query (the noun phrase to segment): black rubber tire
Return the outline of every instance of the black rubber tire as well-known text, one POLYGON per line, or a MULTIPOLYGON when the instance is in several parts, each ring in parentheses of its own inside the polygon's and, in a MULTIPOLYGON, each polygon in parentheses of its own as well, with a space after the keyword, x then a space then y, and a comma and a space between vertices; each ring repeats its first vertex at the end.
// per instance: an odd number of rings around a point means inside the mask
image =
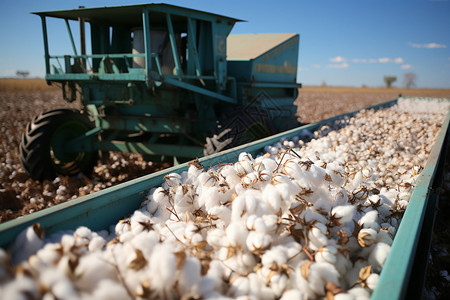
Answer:
POLYGON ((20 161, 28 176, 41 181, 46 179, 53 180, 57 175, 72 176, 82 173, 89 176, 98 158, 98 152, 64 153, 71 158, 61 161, 56 155, 52 148, 56 134, 60 130, 66 130, 67 135, 60 135, 59 140, 61 142, 61 136, 66 139, 73 138, 93 128, 94 124, 89 120, 88 116, 80 113, 80 111, 72 109, 56 109, 41 114, 34 118, 34 120, 28 124, 26 129, 22 136, 20 147, 20 161))
POLYGON ((237 106, 224 113, 220 118, 217 125, 213 130, 211 136, 206 139, 206 144, 204 150, 204 155, 208 155, 212 154, 266 137, 274 134, 274 131, 269 113, 263 108, 256 106, 237 106))

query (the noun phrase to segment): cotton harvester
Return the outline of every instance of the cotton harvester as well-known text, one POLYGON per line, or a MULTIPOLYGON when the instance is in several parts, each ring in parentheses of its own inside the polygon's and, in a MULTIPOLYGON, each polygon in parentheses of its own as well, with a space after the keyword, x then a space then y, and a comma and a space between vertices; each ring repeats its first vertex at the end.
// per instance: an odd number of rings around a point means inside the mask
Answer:
POLYGON ((143 154, 146 159, 156 161, 171 159, 176 162, 202 156, 280 132, 297 126, 295 101, 299 85, 296 81, 299 34, 250 34, 228 35, 238 19, 165 4, 144 4, 139 5, 36 12, 41 17, 43 32, 47 84, 56 83, 61 84, 63 97, 68 102, 81 101, 83 110, 57 109, 45 112, 36 117, 27 127, 21 142, 21 162, 28 174, 38 180, 54 178, 57 174, 75 175, 81 172, 89 174, 97 161, 99 152, 117 151, 143 154), (68 55, 54 55, 49 52, 60 41, 49 42, 47 20, 65 23, 73 53, 68 55), (80 39, 76 46, 71 27, 78 27, 80 39))

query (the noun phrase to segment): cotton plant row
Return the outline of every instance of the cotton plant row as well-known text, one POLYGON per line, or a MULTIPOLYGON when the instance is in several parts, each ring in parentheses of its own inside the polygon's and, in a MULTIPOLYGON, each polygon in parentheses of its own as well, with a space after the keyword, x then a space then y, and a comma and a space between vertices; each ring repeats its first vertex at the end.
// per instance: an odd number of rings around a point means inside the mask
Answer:
POLYGON ((162 185, 153 189, 137 211, 111 228, 109 232, 93 232, 85 227, 43 239, 41 228, 36 224, 21 233, 8 251, 0 250, 0 293, 8 299, 24 297, 51 299, 63 298, 110 299, 227 299, 314 299, 318 298, 351 299, 369 298, 376 285, 416 179, 422 169, 444 117, 440 114, 425 113, 430 102, 422 102, 419 112, 407 113, 400 105, 376 111, 365 110, 344 122, 323 127, 313 133, 303 133, 314 138, 306 143, 298 136, 267 147, 264 154, 255 158, 243 151, 237 162, 206 169, 196 160, 190 163, 189 170, 180 174, 173 173, 166 176, 162 185))

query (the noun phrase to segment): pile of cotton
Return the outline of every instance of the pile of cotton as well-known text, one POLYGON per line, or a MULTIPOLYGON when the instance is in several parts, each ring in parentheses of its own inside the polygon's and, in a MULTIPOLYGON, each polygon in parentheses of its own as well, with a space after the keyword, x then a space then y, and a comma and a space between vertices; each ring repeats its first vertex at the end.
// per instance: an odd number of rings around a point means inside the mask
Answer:
POLYGON ((72 298, 103 299, 215 299, 219 298, 262 299, 311 299, 329 297, 340 299, 369 298, 376 285, 416 180, 425 163, 444 117, 441 113, 426 113, 427 101, 420 109, 411 113, 396 106, 376 111, 364 110, 346 121, 329 125, 309 135, 314 138, 307 143, 296 137, 265 148, 266 153, 255 158, 243 151, 237 162, 206 169, 196 160, 191 162, 187 172, 167 174, 162 185, 153 189, 138 210, 112 227, 109 232, 93 232, 84 227, 43 239, 38 225, 26 229, 8 250, 0 250, 0 293, 7 299, 30 296, 43 299, 72 298))

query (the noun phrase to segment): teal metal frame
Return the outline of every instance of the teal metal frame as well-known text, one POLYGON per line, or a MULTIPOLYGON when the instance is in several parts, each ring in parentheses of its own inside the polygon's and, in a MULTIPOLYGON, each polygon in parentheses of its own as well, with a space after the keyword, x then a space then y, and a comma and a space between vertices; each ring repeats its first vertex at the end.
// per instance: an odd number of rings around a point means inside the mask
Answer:
MULTIPOLYGON (((251 65, 236 64, 227 60, 227 38, 235 23, 242 20, 166 4, 144 4, 136 5, 41 12, 36 12, 41 18, 43 31, 46 73, 46 79, 49 84, 54 82, 63 84, 63 97, 70 102, 75 99, 76 90, 80 91, 82 103, 94 118, 98 130, 91 131, 81 137, 68 142, 65 148, 67 152, 102 150, 129 151, 154 155, 193 158, 202 155, 206 137, 210 134, 221 113, 237 105, 246 105, 250 103, 277 112, 270 115, 274 118, 273 128, 278 132, 298 126, 295 116, 297 108, 293 103, 297 96, 296 72, 287 77, 281 72, 258 71, 251 65), (73 52, 71 55, 50 55, 46 18, 64 19, 73 52), (84 33, 84 23, 90 24, 92 54, 83 53, 85 36, 80 35, 81 53, 78 52, 69 21, 79 21, 84 33), (136 28, 141 28, 143 33, 143 53, 132 53, 133 43, 137 45, 136 28), (141 140, 137 143, 129 140, 128 134, 147 132, 147 140, 141 140), (253 73, 253 78, 235 79, 238 73, 253 73), (134 66, 134 60, 144 58, 145 65, 134 66), (157 34, 165 33, 165 40, 158 43, 157 34), (263 91, 268 99, 255 101, 263 91)), ((271 55, 271 59, 282 68, 286 61, 296 69, 297 63, 299 35, 282 45, 283 55, 271 55)), ((270 51, 280 51, 281 46, 276 45, 270 51)))

